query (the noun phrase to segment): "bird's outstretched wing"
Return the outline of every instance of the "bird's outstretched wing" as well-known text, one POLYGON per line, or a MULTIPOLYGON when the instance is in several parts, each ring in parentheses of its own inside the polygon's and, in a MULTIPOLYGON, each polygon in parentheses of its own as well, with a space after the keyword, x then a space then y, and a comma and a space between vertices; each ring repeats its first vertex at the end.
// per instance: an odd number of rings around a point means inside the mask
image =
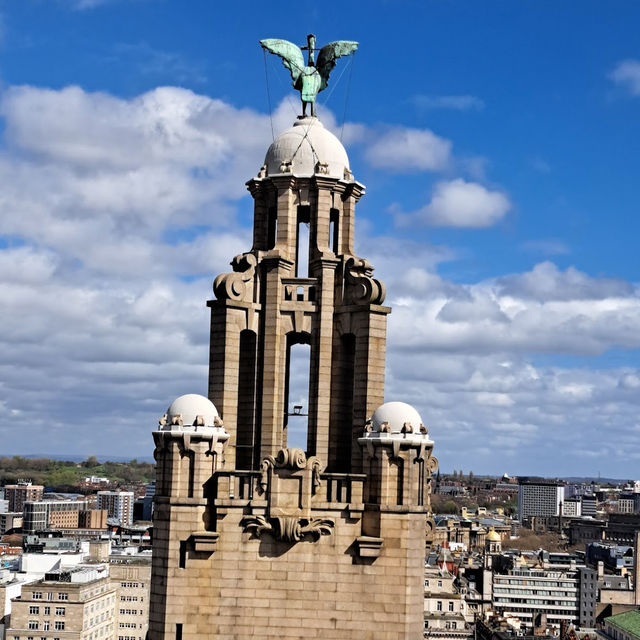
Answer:
POLYGON ((292 79, 295 85, 305 66, 303 54, 300 48, 295 44, 285 40, 279 39, 262 39, 259 43, 263 48, 281 58, 284 66, 290 70, 292 79))
POLYGON ((330 73, 336 65, 337 58, 345 56, 355 52, 358 47, 358 42, 352 41, 336 41, 326 45, 320 50, 316 64, 316 67, 321 77, 321 86, 320 90, 325 89, 328 83, 330 73))

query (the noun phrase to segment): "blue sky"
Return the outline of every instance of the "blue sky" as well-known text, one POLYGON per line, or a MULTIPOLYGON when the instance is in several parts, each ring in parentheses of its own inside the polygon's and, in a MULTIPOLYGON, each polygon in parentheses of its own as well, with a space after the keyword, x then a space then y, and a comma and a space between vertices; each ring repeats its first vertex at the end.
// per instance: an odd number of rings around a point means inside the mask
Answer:
MULTIPOLYGON (((640 79, 639 6, 631 2, 344 2, 336 12, 313 3, 220 3, 203 0, 6 0, 0 3, 0 286, 4 332, 0 339, 0 434, 7 453, 41 452, 144 456, 152 452, 150 430, 175 395, 206 389, 207 311, 211 282, 235 254, 250 248, 251 203, 243 183, 257 172, 271 137, 264 58, 257 40, 275 36, 302 44, 311 31, 321 44, 341 37, 360 41, 354 60, 339 62, 329 89, 319 96, 324 123, 343 137, 356 178, 368 186, 357 212, 358 253, 370 259, 387 285, 390 305, 387 398, 414 403, 430 429, 443 470, 636 477, 639 445, 640 262, 637 258, 640 79)), ((266 72, 276 134, 293 121, 298 103, 279 60, 267 57, 266 72)))

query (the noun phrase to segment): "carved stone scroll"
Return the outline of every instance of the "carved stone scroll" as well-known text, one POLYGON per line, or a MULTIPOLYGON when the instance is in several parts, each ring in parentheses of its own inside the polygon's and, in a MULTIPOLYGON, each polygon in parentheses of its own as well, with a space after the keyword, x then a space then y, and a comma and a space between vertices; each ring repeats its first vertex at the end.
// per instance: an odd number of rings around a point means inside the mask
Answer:
POLYGON ((236 256, 231 263, 233 269, 233 273, 222 274, 216 277, 213 286, 213 290, 217 299, 222 300, 229 300, 248 301, 252 291, 248 285, 252 280, 254 276, 257 263, 257 259, 255 255, 251 253, 245 253, 236 256))
POLYGON ((373 268, 368 260, 352 256, 346 261, 345 277, 346 281, 345 300, 348 304, 382 304, 385 298, 386 292, 384 284, 380 281, 372 277, 373 272, 373 268))

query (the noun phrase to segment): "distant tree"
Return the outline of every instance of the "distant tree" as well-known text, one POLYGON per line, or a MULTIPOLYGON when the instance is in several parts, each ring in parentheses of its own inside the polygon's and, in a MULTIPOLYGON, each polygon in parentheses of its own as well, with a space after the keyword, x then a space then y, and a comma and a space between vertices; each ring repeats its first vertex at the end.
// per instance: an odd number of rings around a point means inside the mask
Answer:
POLYGON ((87 468, 91 468, 95 467, 99 465, 99 462, 96 456, 89 456, 82 464, 83 467, 87 468))
POLYGON ((459 514, 459 508, 455 501, 451 500, 447 500, 447 501, 443 503, 440 509, 440 513, 449 514, 459 514))
POLYGON ((472 483, 474 479, 474 476, 473 471, 469 471, 468 478, 469 483, 472 483))

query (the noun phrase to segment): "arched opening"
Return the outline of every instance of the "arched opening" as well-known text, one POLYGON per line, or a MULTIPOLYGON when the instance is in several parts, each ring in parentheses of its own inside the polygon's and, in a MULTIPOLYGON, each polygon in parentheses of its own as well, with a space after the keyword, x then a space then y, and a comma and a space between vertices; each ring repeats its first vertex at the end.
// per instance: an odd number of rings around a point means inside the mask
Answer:
POLYGON ((310 218, 310 206, 299 206, 297 212, 296 254, 296 263, 295 276, 301 278, 307 278, 309 275, 309 260, 310 230, 309 226, 310 218))
POLYGON ((257 442, 256 423, 256 388, 257 366, 257 336, 252 330, 242 330, 240 334, 238 380, 237 430, 236 435, 236 468, 246 470, 254 468, 255 464, 257 442))
POLYGON ((338 240, 339 236, 339 210, 334 208, 333 207, 330 211, 329 245, 330 250, 337 255, 339 252, 339 244, 338 240))
POLYGON ((308 334, 298 333, 292 333, 287 336, 287 350, 285 380, 283 441, 283 447, 297 447, 306 451, 308 447, 309 382, 310 366, 310 340, 308 334))

